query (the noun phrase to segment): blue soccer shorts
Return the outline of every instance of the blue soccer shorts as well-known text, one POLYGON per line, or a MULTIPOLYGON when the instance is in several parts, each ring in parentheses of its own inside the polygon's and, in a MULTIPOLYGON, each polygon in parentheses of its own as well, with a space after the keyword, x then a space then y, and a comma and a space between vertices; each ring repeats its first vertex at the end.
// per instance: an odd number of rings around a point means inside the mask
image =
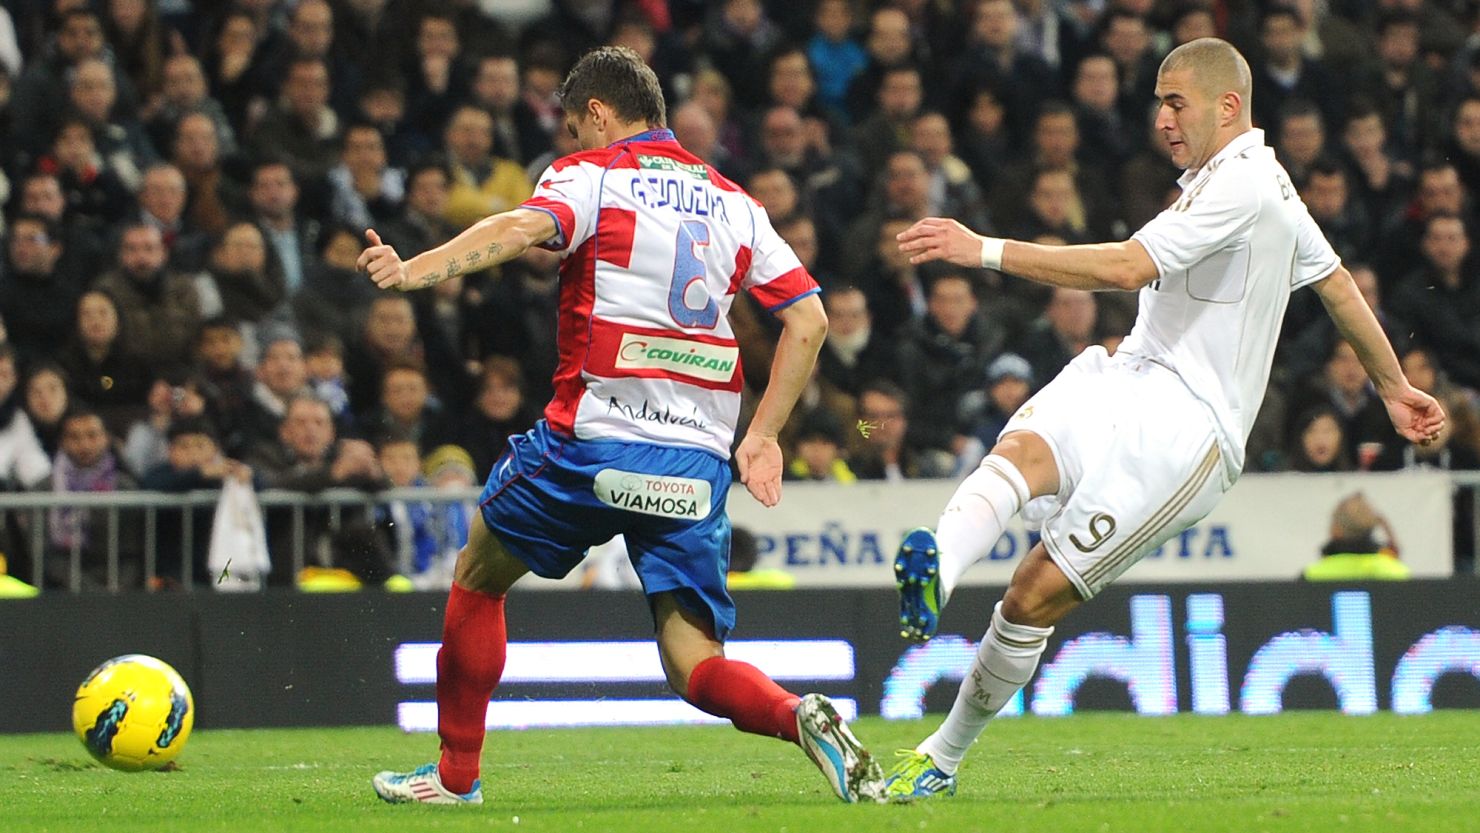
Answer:
POLYGON ((513 555, 539 577, 563 578, 581 562, 589 548, 624 534, 630 558, 648 596, 674 591, 682 606, 713 621, 714 636, 723 642, 735 623, 735 607, 726 587, 731 531, 725 504, 731 480, 729 462, 703 450, 614 440, 580 440, 553 432, 543 419, 527 433, 510 438, 508 451, 493 467, 479 501, 483 521, 513 555))

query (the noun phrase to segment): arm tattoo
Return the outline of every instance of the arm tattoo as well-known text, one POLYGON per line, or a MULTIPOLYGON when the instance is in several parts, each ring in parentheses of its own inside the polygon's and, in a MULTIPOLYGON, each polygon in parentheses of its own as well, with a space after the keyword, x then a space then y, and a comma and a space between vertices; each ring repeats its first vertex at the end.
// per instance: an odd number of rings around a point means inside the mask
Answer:
POLYGON ((500 243, 495 242, 488 245, 485 251, 487 258, 491 260, 496 258, 502 252, 504 248, 500 243))
POLYGON ((464 259, 466 267, 473 271, 477 271, 480 265, 482 258, 481 252, 475 250, 467 253, 464 259))
POLYGON ((446 277, 450 279, 460 275, 463 271, 462 265, 454 256, 447 260, 445 269, 446 277))
POLYGON ((439 282, 443 278, 443 273, 439 271, 433 271, 421 277, 415 284, 414 288, 430 288, 439 282))

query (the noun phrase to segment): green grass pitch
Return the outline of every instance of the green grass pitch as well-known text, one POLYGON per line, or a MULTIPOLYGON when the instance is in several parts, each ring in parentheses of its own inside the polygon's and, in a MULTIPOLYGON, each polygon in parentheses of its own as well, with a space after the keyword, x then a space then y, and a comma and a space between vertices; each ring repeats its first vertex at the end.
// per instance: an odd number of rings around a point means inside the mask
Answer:
MULTIPOLYGON (((370 791, 369 776, 380 768, 409 768, 433 758, 436 738, 379 728, 316 730, 196 731, 174 772, 126 774, 96 766, 70 734, 0 736, 0 831, 7 833, 294 831, 696 831, 700 833, 926 831, 1053 831, 1238 831, 1480 831, 1480 713, 1441 712, 1421 717, 1345 717, 1331 713, 1302 712, 1262 718, 1181 716, 1162 719, 1103 713, 1056 719, 1004 719, 992 726, 966 762, 957 797, 911 806, 848 806, 834 800, 817 772, 797 748, 718 727, 564 730, 491 733, 484 751, 485 805, 475 808, 384 805, 370 791)), ((895 748, 910 745, 936 724, 934 717, 918 722, 857 721, 856 733, 888 764, 895 748)))

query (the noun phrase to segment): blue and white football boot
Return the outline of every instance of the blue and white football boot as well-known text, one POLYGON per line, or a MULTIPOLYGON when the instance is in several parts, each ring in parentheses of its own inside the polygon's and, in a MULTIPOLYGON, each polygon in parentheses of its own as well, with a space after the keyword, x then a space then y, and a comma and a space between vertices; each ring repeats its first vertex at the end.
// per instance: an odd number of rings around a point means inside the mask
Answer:
POLYGON ((373 777, 372 784, 378 796, 388 803, 418 803, 453 805, 482 805, 481 781, 475 781, 470 792, 460 795, 450 791, 441 783, 437 763, 427 763, 408 773, 380 772, 373 777))
POLYGON ((921 527, 910 531, 901 543, 894 562, 894 568, 900 601, 900 636, 920 643, 935 636, 944 602, 939 573, 939 548, 934 532, 927 528, 921 527))
POLYGON ((852 733, 827 697, 813 693, 803 697, 795 710, 800 744, 809 757, 822 771, 834 793, 842 800, 849 803, 882 801, 881 793, 883 778, 883 770, 852 733))

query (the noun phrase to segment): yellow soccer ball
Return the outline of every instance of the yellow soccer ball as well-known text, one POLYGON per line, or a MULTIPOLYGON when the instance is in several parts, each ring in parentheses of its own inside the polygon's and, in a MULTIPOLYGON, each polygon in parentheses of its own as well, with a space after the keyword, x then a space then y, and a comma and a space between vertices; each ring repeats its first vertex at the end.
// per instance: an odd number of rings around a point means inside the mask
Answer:
POLYGON ((182 677, 169 665, 153 657, 134 654, 111 658, 92 671, 78 689, 73 708, 73 722, 75 733, 95 759, 112 768, 127 771, 156 770, 175 759, 189 738, 194 723, 194 709, 192 696, 182 677))

